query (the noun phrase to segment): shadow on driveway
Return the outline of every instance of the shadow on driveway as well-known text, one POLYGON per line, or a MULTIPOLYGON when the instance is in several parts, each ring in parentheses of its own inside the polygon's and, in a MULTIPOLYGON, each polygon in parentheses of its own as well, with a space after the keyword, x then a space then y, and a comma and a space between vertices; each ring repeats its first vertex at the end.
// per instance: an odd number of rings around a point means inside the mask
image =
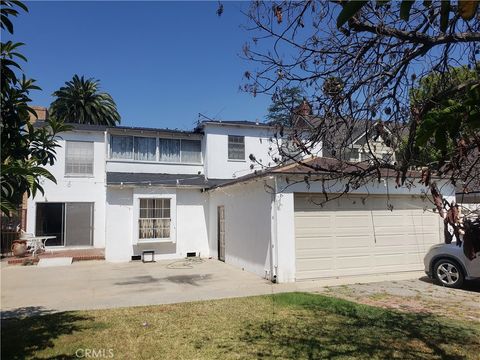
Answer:
POLYGON ((189 285, 198 287, 202 285, 202 282, 208 281, 212 279, 213 275, 211 274, 206 274, 202 275, 196 274, 190 275, 179 275, 169 276, 161 278, 155 278, 151 276, 139 276, 133 277, 129 280, 120 282, 116 282, 115 285, 135 285, 146 284, 163 283, 167 282, 172 283, 189 285))

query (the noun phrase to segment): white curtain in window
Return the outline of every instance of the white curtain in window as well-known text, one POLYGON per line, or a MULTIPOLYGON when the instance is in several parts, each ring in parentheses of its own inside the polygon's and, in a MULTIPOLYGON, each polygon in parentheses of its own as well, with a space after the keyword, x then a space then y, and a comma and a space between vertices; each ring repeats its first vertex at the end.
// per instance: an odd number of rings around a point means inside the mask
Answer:
POLYGON ((173 162, 180 162, 180 140, 176 139, 159 139, 159 143, 160 161, 173 162))
POLYGON ((181 143, 181 161, 185 163, 201 163, 201 141, 197 140, 182 140, 181 143))
POLYGON ((156 161, 156 138, 138 137, 134 137, 134 160, 152 161, 156 161))
POLYGON ((112 135, 110 144, 111 152, 111 159, 133 159, 133 136, 126 136, 112 135))

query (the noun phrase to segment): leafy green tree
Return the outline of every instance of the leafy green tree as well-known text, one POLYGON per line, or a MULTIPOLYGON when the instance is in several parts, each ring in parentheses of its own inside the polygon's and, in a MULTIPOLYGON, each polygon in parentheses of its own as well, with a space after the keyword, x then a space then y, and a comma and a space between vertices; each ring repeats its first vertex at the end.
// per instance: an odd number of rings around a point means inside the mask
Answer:
POLYGON ((269 122, 274 124, 286 126, 291 125, 292 118, 294 114, 294 110, 302 103, 304 92, 298 87, 287 88, 282 89, 276 93, 272 97, 272 104, 268 108, 268 113, 266 117, 269 122))
MULTIPOLYGON (((28 79, 22 71, 19 60, 27 61, 25 57, 19 52, 19 48, 25 44, 8 41, 0 43, 1 91, 1 116, 0 120, 1 134, 1 195, 0 208, 3 213, 9 215, 15 210, 25 192, 29 195, 35 195, 37 191, 44 192, 41 183, 43 178, 55 182, 55 177, 43 166, 55 163, 57 142, 56 137, 59 132, 67 131, 69 127, 53 119, 47 120, 44 127, 38 128, 33 127, 30 122, 30 114, 36 115, 35 111, 28 105, 31 101, 29 95, 31 91, 40 89, 33 79, 28 79), (22 75, 17 75, 18 71, 22 75)), ((18 1, 2 1, 0 26, 13 35, 13 27, 12 18, 18 16, 21 10, 28 12, 27 6, 18 1)))
POLYGON ((434 73, 422 79, 419 87, 411 91, 411 101, 414 105, 435 99, 435 105, 424 116, 417 129, 415 143, 420 150, 432 148, 440 155, 438 158, 440 162, 450 160, 450 154, 455 151, 455 147, 462 141, 470 143, 473 138, 480 132, 480 88, 479 75, 480 67, 475 70, 471 70, 466 67, 458 67, 443 75, 434 73), (449 96, 444 96, 438 92, 439 84, 446 75, 451 91, 449 96))
POLYGON ((67 123, 73 123, 103 125, 114 126, 120 123, 121 118, 117 110, 116 104, 110 94, 99 91, 100 85, 99 81, 91 78, 89 80, 74 74, 73 79, 65 83, 65 85, 53 93, 56 98, 52 103, 49 110, 50 114, 58 119, 67 123))
MULTIPOLYGON (((473 19, 477 11, 480 1, 478 0, 459 0, 456 6, 452 4, 453 2, 449 0, 441 0, 440 16, 440 30, 446 32, 449 26, 450 14, 452 12, 456 12, 458 16, 467 21, 473 19)), ((341 27, 351 19, 363 8, 367 5, 369 1, 351 0, 342 3, 342 9, 337 18, 337 27, 341 27)), ((402 0, 400 3, 399 16, 402 20, 409 21, 411 11, 415 1, 413 0, 402 0)), ((427 11, 433 8, 432 1, 423 1, 423 5, 427 11)), ((388 6, 389 0, 377 1, 378 6, 388 6)))

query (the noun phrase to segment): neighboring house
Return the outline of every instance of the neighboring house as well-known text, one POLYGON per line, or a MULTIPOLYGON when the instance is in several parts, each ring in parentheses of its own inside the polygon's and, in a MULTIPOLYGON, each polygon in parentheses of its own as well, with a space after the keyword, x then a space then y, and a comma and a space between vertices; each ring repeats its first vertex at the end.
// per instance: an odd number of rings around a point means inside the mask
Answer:
MULTIPOLYGON (((321 183, 312 178, 308 185, 303 180, 308 170, 293 164, 262 171, 262 166, 249 160, 250 153, 264 166, 273 166, 274 151, 270 140, 276 130, 273 126, 248 121, 204 121, 191 131, 129 127, 111 127, 88 125, 76 125, 73 131, 63 133, 56 164, 50 168, 58 183, 44 181, 45 196, 38 195, 28 203, 27 232, 57 236, 56 240, 46 244, 62 247, 88 247, 105 248, 106 261, 130 261, 136 259, 146 250, 154 250, 156 260, 180 258, 191 255, 216 258, 264 277, 282 282, 325 277, 405 271, 422 269, 422 257, 430 245, 442 241, 438 214, 423 211, 434 207, 422 197, 424 187, 396 188, 393 180, 368 185, 323 206, 315 205, 323 200, 321 183), (393 212, 386 209, 389 204, 393 206, 393 212)), ((338 193, 345 186, 340 182, 327 182, 329 194, 338 193)), ((446 183, 440 187, 449 200, 455 195, 455 190, 446 183)), ((317 144, 317 156, 307 161, 330 161, 322 157, 321 144, 317 144)))
MULTIPOLYGON (((340 120, 323 125, 324 119, 313 115, 312 108, 306 99, 295 109, 291 121, 293 128, 295 128, 302 138, 306 140, 313 137, 317 134, 319 126, 323 126, 324 137, 322 153, 326 157, 341 158, 347 161, 358 162, 371 161, 374 157, 393 164, 396 160, 396 156, 394 151, 390 144, 392 133, 388 127, 389 124, 378 121, 374 123, 366 120, 361 121, 357 120, 347 124, 340 120)), ((405 127, 400 127, 396 126, 396 130, 401 134, 405 134, 405 127)), ((317 156, 315 149, 311 152, 317 156)))

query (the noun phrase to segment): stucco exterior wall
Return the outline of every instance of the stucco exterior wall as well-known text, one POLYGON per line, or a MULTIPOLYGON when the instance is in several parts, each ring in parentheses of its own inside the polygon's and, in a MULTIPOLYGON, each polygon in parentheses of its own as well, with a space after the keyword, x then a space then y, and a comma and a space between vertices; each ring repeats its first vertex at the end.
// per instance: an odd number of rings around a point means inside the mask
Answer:
POLYGON ((106 257, 107 261, 130 261, 133 255, 141 255, 143 250, 155 250, 155 260, 183 258, 188 252, 195 252, 204 257, 208 256, 209 251, 207 233, 208 207, 208 196, 197 189, 189 189, 158 187, 107 187, 107 202, 106 237, 107 238, 106 257), (160 198, 165 197, 171 199, 171 217, 172 221, 171 236, 171 241, 159 243, 141 243, 138 239, 138 229, 137 225, 139 216, 138 199, 143 198, 160 198))
POLYGON ((45 166, 53 174, 57 181, 57 185, 49 180, 43 180, 42 185, 45 191, 44 195, 37 193, 34 199, 30 198, 28 202, 27 219, 27 232, 32 233, 36 232, 35 226, 36 222, 36 204, 39 202, 94 202, 94 218, 93 243, 94 247, 101 248, 105 247, 105 145, 103 132, 97 132, 78 131, 62 133, 58 143, 60 146, 57 150, 57 160, 53 166, 45 166), (65 176, 65 142, 69 140, 78 141, 94 141, 94 168, 93 177, 73 177, 65 176))
POLYGON ((262 166, 252 163, 249 159, 249 155, 252 154, 265 166, 273 166, 275 165, 269 152, 271 146, 275 152, 275 147, 269 140, 273 133, 273 129, 263 128, 251 128, 230 126, 212 125, 207 125, 204 130, 205 154, 204 152, 205 174, 208 178, 222 179, 237 178, 248 174, 252 172, 256 169, 260 169, 262 166), (228 160, 228 135, 245 136, 245 160, 228 160), (255 165, 253 169, 249 168, 251 164, 255 165))
POLYGON ((223 205, 225 210, 225 262, 233 265, 263 277, 270 277, 270 260, 271 254, 270 247, 271 233, 272 195, 265 190, 265 184, 271 187, 271 183, 262 180, 246 183, 210 191, 209 234, 210 255, 218 259, 217 207, 223 205))

